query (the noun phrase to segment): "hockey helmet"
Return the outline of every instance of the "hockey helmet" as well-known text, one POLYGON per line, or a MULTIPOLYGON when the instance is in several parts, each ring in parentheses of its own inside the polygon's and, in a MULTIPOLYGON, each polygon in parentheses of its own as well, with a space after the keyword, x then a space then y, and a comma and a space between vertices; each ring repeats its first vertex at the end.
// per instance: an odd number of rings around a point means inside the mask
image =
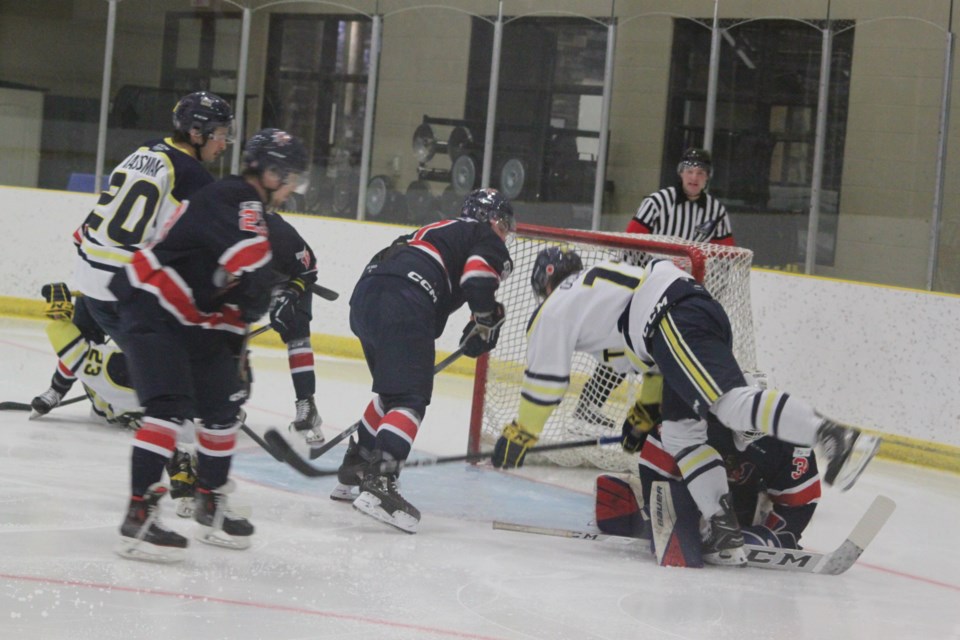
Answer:
POLYGON ((582 261, 578 253, 571 248, 562 248, 553 246, 542 250, 538 254, 531 275, 531 285, 536 296, 541 299, 546 298, 549 292, 569 276, 582 270, 583 266, 582 261))
POLYGON ((712 159, 709 151, 701 148, 688 148, 683 154, 678 165, 677 170, 678 174, 682 172, 685 168, 698 167, 704 169, 709 177, 712 175, 712 159))
POLYGON ((234 132, 234 117, 232 109, 227 101, 212 93, 204 91, 190 93, 180 99, 173 110, 173 120, 174 130, 188 135, 195 129, 206 138, 213 134, 214 130, 219 127, 228 127, 228 142, 232 141, 234 132))
POLYGON ((516 232, 516 224, 514 211, 508 199, 495 189, 491 188, 483 188, 472 191, 465 196, 461 211, 461 217, 473 219, 482 222, 493 221, 498 223, 506 232, 511 234, 516 232))
POLYGON ((298 139, 285 131, 275 128, 267 128, 259 131, 248 139, 245 146, 242 160, 245 169, 252 170, 260 175, 267 170, 271 170, 278 174, 285 183, 291 174, 301 174, 306 171, 308 162, 306 149, 298 139))

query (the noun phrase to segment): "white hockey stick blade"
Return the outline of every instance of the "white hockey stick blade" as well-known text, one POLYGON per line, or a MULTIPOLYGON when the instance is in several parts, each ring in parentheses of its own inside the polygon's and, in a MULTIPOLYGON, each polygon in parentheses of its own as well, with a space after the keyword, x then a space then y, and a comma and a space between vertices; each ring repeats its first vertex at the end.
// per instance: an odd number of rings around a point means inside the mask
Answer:
MULTIPOLYGON (((763 569, 836 575, 843 573, 853 565, 887 521, 895 508, 895 502, 883 495, 877 497, 845 541, 833 552, 821 553, 804 550, 774 548, 756 545, 744 545, 748 566, 763 569)), ((502 522, 493 522, 494 529, 578 539, 594 542, 615 542, 621 544, 643 542, 637 547, 651 554, 649 539, 620 536, 599 533, 549 528, 502 522)))
POLYGON ((841 491, 846 491, 854 485, 870 462, 878 452, 881 444, 881 439, 877 436, 861 433, 856 442, 850 457, 832 484, 841 491))

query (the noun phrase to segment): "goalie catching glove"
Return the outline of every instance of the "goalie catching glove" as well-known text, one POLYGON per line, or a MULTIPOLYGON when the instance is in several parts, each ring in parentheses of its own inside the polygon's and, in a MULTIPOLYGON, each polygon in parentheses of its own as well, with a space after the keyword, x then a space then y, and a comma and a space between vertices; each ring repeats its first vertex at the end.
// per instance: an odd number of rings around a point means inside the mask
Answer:
POLYGON ((663 379, 661 374, 648 371, 643 374, 643 379, 639 397, 625 419, 622 428, 621 446, 627 453, 636 453, 641 450, 648 434, 661 422, 660 404, 662 397, 663 379))
POLYGON ((503 305, 498 302, 493 310, 485 313, 475 313, 464 329, 460 343, 464 355, 475 358, 488 352, 495 348, 498 340, 500 329, 505 318, 505 310, 503 305))
POLYGON ((74 307, 72 300, 70 291, 66 283, 58 282, 43 285, 41 293, 47 304, 44 312, 47 317, 52 320, 72 320, 74 313, 74 307))
POLYGON ((538 435, 532 434, 517 422, 514 421, 504 427, 502 434, 496 443, 492 458, 493 466, 497 468, 518 468, 523 465, 526 453, 529 448, 535 446, 538 440, 538 435))

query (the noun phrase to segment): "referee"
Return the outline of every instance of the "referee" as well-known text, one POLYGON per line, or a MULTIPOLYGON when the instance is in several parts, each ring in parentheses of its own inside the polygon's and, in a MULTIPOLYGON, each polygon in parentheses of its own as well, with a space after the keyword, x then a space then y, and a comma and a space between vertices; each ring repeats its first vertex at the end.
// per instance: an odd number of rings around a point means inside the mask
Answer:
POLYGON ((687 240, 734 246, 734 239, 727 210, 719 201, 705 192, 712 173, 712 163, 709 151, 698 148, 689 148, 683 154, 677 168, 679 179, 677 184, 659 190, 645 197, 636 213, 629 223, 626 232, 671 236, 687 240))

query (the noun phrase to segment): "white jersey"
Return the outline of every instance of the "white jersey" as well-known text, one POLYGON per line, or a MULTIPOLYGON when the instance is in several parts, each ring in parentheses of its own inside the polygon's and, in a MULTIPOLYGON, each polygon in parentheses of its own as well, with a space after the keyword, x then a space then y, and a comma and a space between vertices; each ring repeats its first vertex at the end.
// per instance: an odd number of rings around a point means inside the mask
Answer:
POLYGON ((96 344, 86 340, 72 321, 60 320, 48 323, 47 334, 63 365, 71 371, 83 384, 96 413, 112 422, 127 413, 142 413, 137 396, 131 385, 124 355, 114 343, 96 344))
POLYGON ((104 191, 88 217, 73 236, 78 248, 78 258, 74 272, 74 286, 83 294, 99 300, 116 300, 107 287, 114 274, 128 263, 133 253, 154 240, 185 199, 201 187, 213 181, 212 176, 196 158, 173 146, 172 139, 150 141, 135 151, 116 167, 110 175, 109 187, 104 191))
POLYGON ((691 275, 666 260, 656 260, 642 268, 616 262, 602 263, 569 277, 552 292, 531 319, 527 333, 528 340, 526 366, 522 388, 519 422, 526 428, 539 431, 554 408, 559 405, 569 385, 573 353, 584 351, 620 373, 645 370, 654 364, 646 349, 642 335, 650 321, 658 315, 659 304, 668 286, 680 279, 692 279, 691 275), (628 349, 619 326, 628 304, 631 312, 624 319, 629 328, 633 350, 628 349), (641 334, 632 335, 638 326, 641 334))

